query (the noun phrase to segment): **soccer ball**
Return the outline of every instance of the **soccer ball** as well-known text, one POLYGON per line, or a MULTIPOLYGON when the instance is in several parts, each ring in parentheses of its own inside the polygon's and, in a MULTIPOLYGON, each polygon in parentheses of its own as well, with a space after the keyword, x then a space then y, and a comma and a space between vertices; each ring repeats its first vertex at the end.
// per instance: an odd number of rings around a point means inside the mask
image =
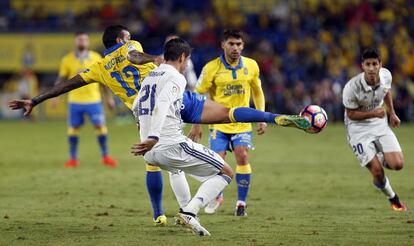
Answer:
POLYGON ((327 125, 328 118, 326 113, 323 108, 317 105, 307 105, 300 113, 300 115, 306 119, 311 123, 311 127, 310 128, 306 130, 306 132, 311 133, 318 133, 322 131, 327 125))

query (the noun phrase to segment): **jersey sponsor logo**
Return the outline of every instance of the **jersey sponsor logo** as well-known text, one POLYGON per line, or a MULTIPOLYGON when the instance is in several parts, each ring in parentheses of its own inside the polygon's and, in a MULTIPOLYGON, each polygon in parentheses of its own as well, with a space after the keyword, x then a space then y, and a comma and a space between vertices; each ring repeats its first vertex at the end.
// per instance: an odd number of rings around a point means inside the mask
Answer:
POLYGON ((245 90, 242 85, 233 85, 227 84, 223 92, 224 96, 238 95, 242 95, 245 94, 245 90))
POLYGON ((154 77, 161 76, 165 74, 165 71, 151 71, 148 76, 150 77, 154 77))
POLYGON ((363 106, 360 108, 364 111, 369 111, 373 110, 379 106, 379 103, 375 103, 370 105, 364 106, 363 106))
POLYGON ((126 60, 125 56, 121 55, 119 56, 118 56, 112 59, 104 65, 105 69, 108 70, 109 70, 118 63, 120 63, 126 60))

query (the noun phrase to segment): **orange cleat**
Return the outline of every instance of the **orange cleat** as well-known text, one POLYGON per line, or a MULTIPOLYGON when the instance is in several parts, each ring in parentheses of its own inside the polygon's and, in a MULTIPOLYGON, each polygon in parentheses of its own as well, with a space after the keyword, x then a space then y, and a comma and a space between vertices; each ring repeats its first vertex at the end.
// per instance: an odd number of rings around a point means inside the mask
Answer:
POLYGON ((79 166, 79 161, 75 159, 71 159, 67 161, 64 165, 65 168, 75 168, 79 166))
POLYGON ((401 202, 398 204, 391 204, 392 209, 395 211, 403 212, 408 210, 407 209, 407 208, 405 204, 401 202))
POLYGON ((389 199, 389 200, 391 204, 392 209, 395 211, 397 211, 402 212, 407 211, 407 206, 399 200, 399 198, 395 193, 395 196, 393 198, 389 199))
POLYGON ((104 156, 102 159, 102 164, 109 167, 117 167, 117 165, 118 165, 116 160, 113 159, 109 156, 104 156))

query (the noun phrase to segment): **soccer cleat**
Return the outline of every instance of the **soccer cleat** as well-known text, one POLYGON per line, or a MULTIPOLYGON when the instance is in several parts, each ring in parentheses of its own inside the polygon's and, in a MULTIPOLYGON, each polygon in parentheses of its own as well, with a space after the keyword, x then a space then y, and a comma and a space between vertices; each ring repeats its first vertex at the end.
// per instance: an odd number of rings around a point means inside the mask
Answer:
POLYGON ((275 118, 275 121, 277 125, 285 127, 292 127, 297 128, 302 130, 306 130, 310 128, 311 127, 311 123, 305 118, 299 115, 280 115, 275 118))
POLYGON ((205 213, 210 214, 214 214, 219 207, 220 206, 223 204, 224 200, 223 196, 220 196, 215 199, 214 199, 204 208, 205 213))
POLYGON ((158 227, 163 227, 167 226, 167 217, 165 215, 161 215, 159 216, 155 219, 153 219, 154 225, 158 227))
POLYGON ((64 165, 65 168, 75 168, 79 166, 79 161, 75 159, 71 159, 67 161, 64 165))
POLYGON ((193 234, 201 236, 210 236, 210 234, 205 228, 201 226, 197 217, 197 216, 194 215, 190 213, 182 212, 182 211, 178 213, 177 214, 175 217, 176 220, 180 221, 180 223, 178 223, 184 227, 189 228, 192 232, 193 234))
POLYGON ((102 159, 102 164, 109 167, 117 167, 117 161, 113 159, 109 156, 103 156, 102 159))
POLYGON ((389 200, 391 204, 392 209, 395 211, 403 212, 408 210, 407 209, 407 208, 405 204, 400 201, 398 196, 397 195, 396 193, 395 196, 393 198, 389 199, 389 200))
POLYGON ((247 216, 246 207, 245 205, 239 204, 236 207, 235 212, 235 216, 245 217, 247 216))

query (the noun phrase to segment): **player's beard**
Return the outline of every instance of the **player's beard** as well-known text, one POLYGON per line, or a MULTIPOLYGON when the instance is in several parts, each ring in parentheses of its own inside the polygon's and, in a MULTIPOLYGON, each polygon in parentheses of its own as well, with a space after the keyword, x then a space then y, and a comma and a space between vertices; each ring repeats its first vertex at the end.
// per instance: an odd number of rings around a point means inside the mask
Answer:
POLYGON ((240 53, 235 52, 231 52, 229 56, 229 57, 233 63, 234 62, 237 61, 240 57, 240 53))
POLYGON ((79 52, 82 52, 88 49, 87 48, 86 46, 78 46, 77 48, 79 52))

